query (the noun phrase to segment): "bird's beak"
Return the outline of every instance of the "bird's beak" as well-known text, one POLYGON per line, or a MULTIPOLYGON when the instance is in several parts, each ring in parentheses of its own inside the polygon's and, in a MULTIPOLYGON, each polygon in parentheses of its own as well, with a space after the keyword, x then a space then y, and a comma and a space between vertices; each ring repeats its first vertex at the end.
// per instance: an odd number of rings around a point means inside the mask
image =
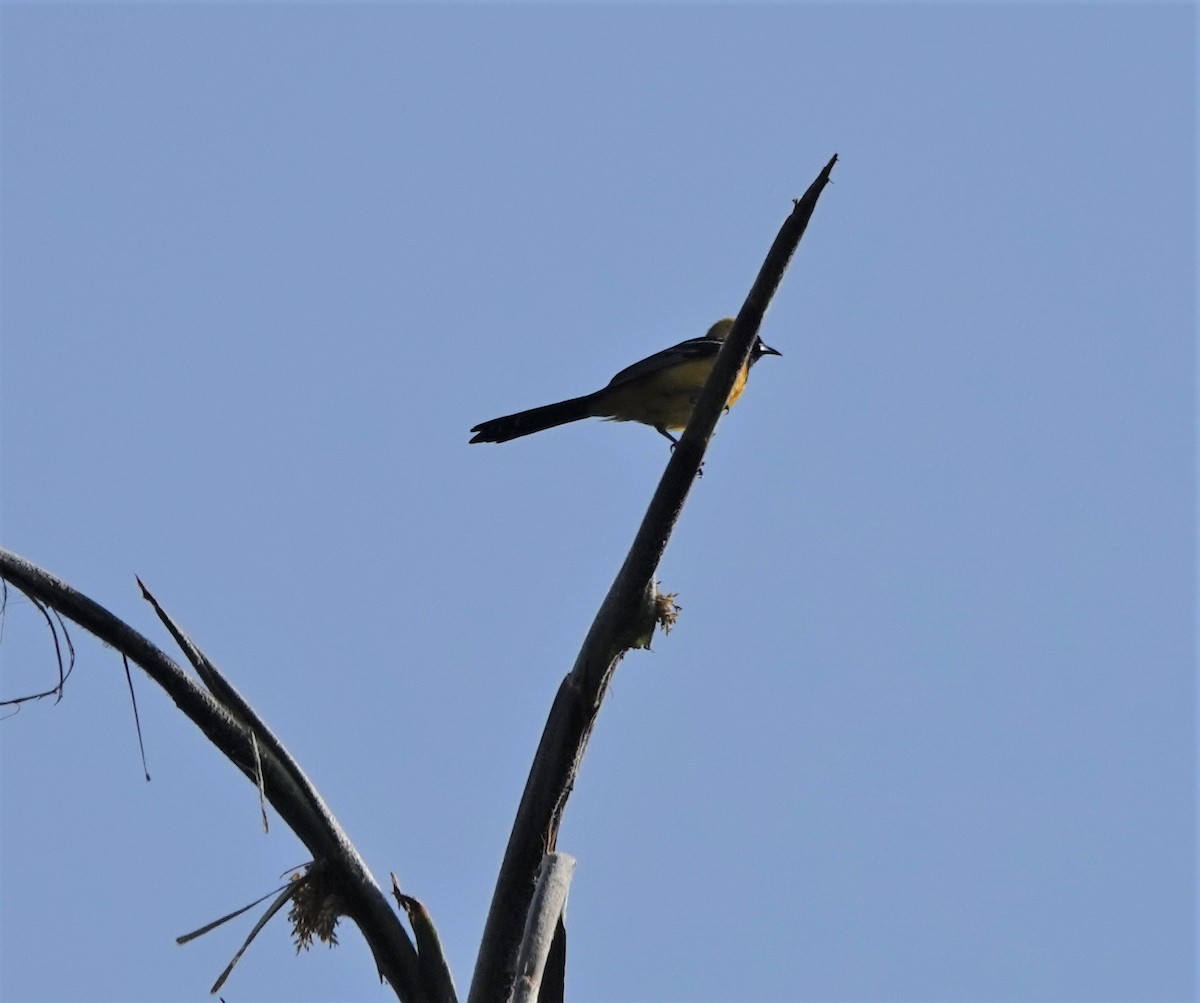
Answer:
POLYGON ((781 356, 782 353, 760 341, 759 346, 759 355, 770 355, 781 356))

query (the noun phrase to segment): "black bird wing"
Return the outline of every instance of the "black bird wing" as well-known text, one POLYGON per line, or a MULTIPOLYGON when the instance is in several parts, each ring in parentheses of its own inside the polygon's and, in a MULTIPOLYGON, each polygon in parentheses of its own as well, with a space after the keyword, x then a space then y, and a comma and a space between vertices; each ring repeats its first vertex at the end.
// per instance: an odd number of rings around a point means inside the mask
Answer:
POLYGON ((719 352, 723 342, 702 336, 684 341, 678 344, 655 353, 648 357, 633 364, 617 373, 609 382, 608 388, 624 385, 667 368, 683 363, 713 357, 719 352))

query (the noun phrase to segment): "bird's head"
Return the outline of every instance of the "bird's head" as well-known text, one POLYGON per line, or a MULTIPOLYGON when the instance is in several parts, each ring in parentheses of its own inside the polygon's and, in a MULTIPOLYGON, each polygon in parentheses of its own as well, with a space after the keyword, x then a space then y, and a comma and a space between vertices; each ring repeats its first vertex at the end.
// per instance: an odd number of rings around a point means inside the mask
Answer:
MULTIPOLYGON (((723 341, 732 329, 735 318, 723 318, 712 325, 706 335, 707 338, 719 341, 723 341)), ((779 351, 765 344, 761 338, 757 338, 751 355, 751 362, 765 355, 782 356, 779 351)))

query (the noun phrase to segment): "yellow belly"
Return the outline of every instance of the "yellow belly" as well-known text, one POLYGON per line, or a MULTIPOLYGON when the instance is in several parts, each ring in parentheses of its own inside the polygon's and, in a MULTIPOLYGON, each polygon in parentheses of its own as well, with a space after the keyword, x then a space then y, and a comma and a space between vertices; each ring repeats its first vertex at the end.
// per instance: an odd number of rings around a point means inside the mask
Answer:
MULTIPOLYGON (((656 427, 676 431, 685 428, 691 416, 696 401, 712 369, 714 358, 706 358, 672 366, 601 394, 594 406, 592 415, 619 421, 635 421, 656 427)), ((731 407, 740 396, 745 386, 749 366, 743 368, 730 393, 726 406, 731 407)))

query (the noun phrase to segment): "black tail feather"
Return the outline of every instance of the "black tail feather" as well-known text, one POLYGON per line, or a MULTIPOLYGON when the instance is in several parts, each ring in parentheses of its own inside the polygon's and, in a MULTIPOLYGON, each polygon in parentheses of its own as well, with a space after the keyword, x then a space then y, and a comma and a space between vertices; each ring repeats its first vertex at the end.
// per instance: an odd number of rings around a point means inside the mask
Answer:
POLYGON ((591 405, 595 395, 588 395, 524 411, 483 422, 471 429, 474 434, 469 443, 488 442, 504 442, 556 426, 592 416, 591 405))

